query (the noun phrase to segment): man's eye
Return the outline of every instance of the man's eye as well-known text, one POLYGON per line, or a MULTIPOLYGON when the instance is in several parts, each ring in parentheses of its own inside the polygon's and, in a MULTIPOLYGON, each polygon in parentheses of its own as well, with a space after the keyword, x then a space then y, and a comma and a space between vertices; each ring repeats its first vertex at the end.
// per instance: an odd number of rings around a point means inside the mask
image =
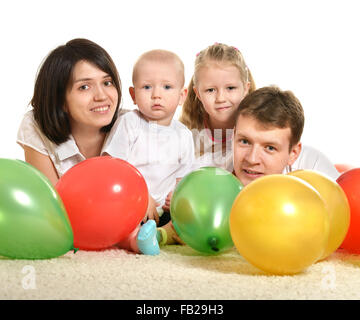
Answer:
POLYGON ((267 149, 270 151, 274 151, 277 149, 275 147, 271 146, 267 146, 267 149))
POLYGON ((248 144, 249 143, 248 140, 244 139, 239 139, 239 142, 242 144, 248 144))

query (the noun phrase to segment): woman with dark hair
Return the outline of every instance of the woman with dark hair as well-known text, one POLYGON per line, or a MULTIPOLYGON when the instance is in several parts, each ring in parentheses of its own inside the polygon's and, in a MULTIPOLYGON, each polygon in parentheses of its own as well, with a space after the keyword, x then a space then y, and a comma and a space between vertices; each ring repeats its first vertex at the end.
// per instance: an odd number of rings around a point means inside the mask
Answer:
POLYGON ((102 155, 102 148, 106 137, 118 115, 121 98, 121 82, 115 65, 108 53, 98 45, 86 39, 74 39, 52 51, 43 62, 38 73, 31 102, 33 109, 26 113, 18 131, 17 142, 24 148, 25 160, 45 174, 54 185, 63 174, 74 165, 88 158, 102 155))
MULTIPOLYGON (((108 134, 117 118, 119 113, 119 108, 122 96, 120 79, 115 65, 108 53, 101 47, 92 41, 85 39, 74 39, 52 50, 41 66, 36 79, 33 97, 31 101, 32 109, 25 114, 18 131, 17 142, 23 147, 26 161, 44 174, 55 185, 61 176, 69 169, 81 161, 93 157, 107 155, 104 148, 108 134)), ((158 247, 153 250, 147 242, 152 242, 153 233, 156 234, 156 225, 154 220, 150 220, 138 231, 133 232, 128 242, 128 247, 125 242, 122 246, 133 251, 153 254, 158 252, 158 247)))

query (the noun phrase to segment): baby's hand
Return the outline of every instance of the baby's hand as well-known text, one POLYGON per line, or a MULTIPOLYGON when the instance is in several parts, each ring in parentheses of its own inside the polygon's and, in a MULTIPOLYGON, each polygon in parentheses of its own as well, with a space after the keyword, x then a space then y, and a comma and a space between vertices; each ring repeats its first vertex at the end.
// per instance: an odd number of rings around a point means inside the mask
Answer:
POLYGON ((149 199, 147 211, 143 220, 144 224, 147 220, 155 220, 155 221, 158 226, 159 220, 159 216, 156 208, 159 204, 160 203, 156 203, 154 199, 149 195, 149 199))
POLYGON ((165 212, 166 211, 170 212, 170 207, 171 199, 173 194, 172 190, 171 193, 170 191, 165 200, 164 206, 163 204, 162 208, 165 212))

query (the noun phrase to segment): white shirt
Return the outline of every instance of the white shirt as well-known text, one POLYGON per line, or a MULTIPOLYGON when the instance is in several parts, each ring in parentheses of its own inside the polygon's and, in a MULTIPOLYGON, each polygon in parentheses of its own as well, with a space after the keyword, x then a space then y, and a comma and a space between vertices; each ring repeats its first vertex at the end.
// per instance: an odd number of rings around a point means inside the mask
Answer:
MULTIPOLYGON (((204 129, 200 130, 192 130, 194 142, 196 159, 192 170, 205 166, 211 166, 220 167, 229 171, 229 172, 233 172, 233 162, 232 139, 233 130, 229 128, 226 132, 226 143, 224 148, 221 138, 221 130, 215 131, 215 138, 213 138, 209 129, 204 129)), ((308 169, 318 171, 335 180, 341 175, 326 156, 316 149, 309 146, 303 145, 301 152, 297 159, 291 167, 289 166, 285 167, 283 173, 285 174, 292 171, 303 169, 308 169)))
MULTIPOLYGON (((17 133, 17 143, 23 146, 28 146, 42 154, 49 156, 58 174, 59 178, 69 169, 80 162, 86 159, 81 153, 72 135, 69 136, 69 140, 59 145, 57 145, 49 140, 42 132, 35 121, 32 110, 29 110, 24 116, 17 133)), ((103 146, 100 155, 106 155, 103 146)), ((119 113, 127 112, 129 110, 123 110, 119 113)), ((108 141, 108 135, 104 144, 108 141)))
POLYGON ((301 152, 299 156, 292 166, 288 166, 284 169, 283 173, 287 173, 292 171, 304 169, 308 169, 318 171, 322 173, 335 180, 340 176, 340 174, 335 167, 327 157, 322 153, 318 150, 314 148, 309 146, 303 145, 301 152))
POLYGON ((150 194, 156 202, 158 202, 162 207, 169 192, 173 190, 176 184, 176 178, 181 178, 191 171, 194 159, 194 149, 191 131, 185 126, 174 118, 169 126, 158 125, 154 122, 149 122, 143 118, 138 110, 132 110, 117 119, 103 150, 115 157, 121 158, 136 167, 144 177, 147 183, 150 194))
POLYGON ((212 135, 210 129, 206 128, 200 130, 192 129, 193 138, 195 150, 195 162, 193 166, 193 170, 202 167, 208 166, 212 166, 219 167, 228 171, 231 172, 233 171, 233 162, 232 143, 233 129, 226 129, 226 136, 225 140, 226 142, 223 147, 222 136, 222 129, 214 129, 214 138, 212 135))

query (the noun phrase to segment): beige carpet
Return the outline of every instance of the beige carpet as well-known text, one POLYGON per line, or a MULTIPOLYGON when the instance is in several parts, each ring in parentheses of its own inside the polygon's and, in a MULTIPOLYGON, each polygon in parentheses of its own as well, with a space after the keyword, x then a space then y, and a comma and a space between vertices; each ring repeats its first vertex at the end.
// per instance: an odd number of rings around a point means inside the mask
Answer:
POLYGON ((265 274, 245 261, 235 249, 217 256, 202 256, 187 246, 165 246, 157 257, 132 254, 122 250, 108 250, 100 252, 80 251, 76 253, 69 252, 63 256, 48 260, 13 260, 0 257, 0 299, 46 299, 112 299, 131 300, 163 299, 178 300, 203 299, 210 300, 221 299, 228 300, 251 299, 360 299, 360 256, 348 254, 344 252, 336 252, 326 260, 313 265, 300 274, 292 276, 273 276, 265 274))

